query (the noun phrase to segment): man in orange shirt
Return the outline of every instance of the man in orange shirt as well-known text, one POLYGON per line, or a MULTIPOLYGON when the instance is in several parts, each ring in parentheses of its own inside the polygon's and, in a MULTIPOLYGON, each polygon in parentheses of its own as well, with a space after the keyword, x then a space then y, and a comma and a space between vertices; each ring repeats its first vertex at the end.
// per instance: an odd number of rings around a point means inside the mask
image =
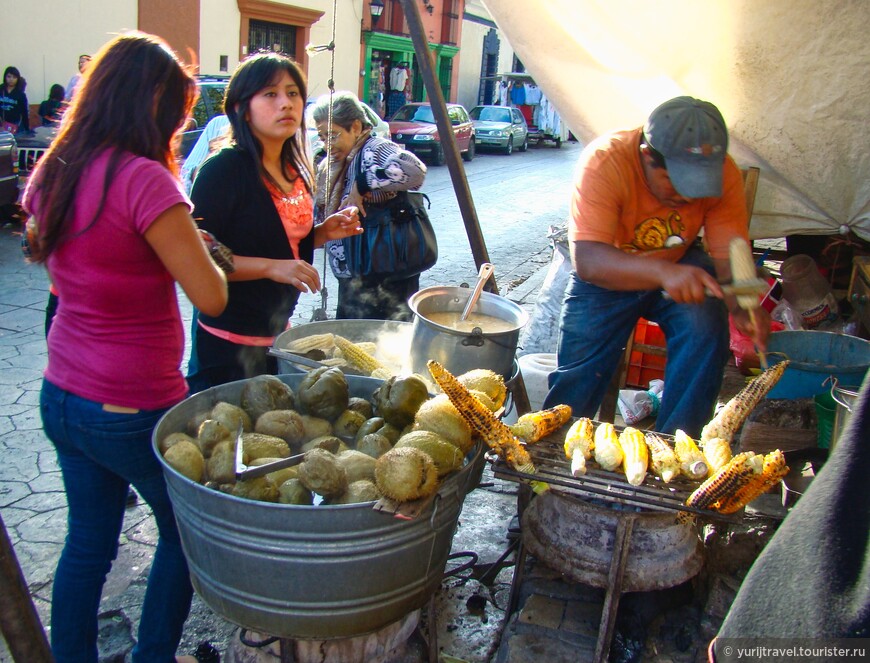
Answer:
POLYGON ((766 347, 770 318, 759 308, 757 330, 732 298, 725 297, 718 283, 731 280, 727 249, 733 237, 748 239, 748 222, 740 170, 727 154, 728 132, 722 115, 713 104, 689 97, 676 97, 655 108, 644 126, 599 137, 585 148, 581 156, 570 211, 569 235, 573 271, 562 308, 557 370, 551 374, 545 408, 561 403, 571 405, 576 416, 594 417, 628 340, 641 316, 658 323, 666 336, 668 353, 664 394, 655 429, 668 434, 679 428, 696 437, 712 415, 729 352, 729 310, 738 328, 753 337, 760 348, 766 347), (702 230, 708 253, 697 239, 702 230))

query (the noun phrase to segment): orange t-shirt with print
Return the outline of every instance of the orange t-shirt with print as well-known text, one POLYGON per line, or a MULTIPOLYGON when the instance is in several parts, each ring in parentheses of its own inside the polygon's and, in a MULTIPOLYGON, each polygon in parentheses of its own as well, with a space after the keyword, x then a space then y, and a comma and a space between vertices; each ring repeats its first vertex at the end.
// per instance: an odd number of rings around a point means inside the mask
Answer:
POLYGON ((748 240, 748 221, 740 170, 730 156, 726 156, 723 175, 723 195, 718 198, 698 198, 678 207, 665 206, 653 196, 645 180, 639 153, 642 129, 615 132, 599 138, 589 144, 580 157, 570 211, 573 223, 569 224, 569 241, 594 241, 612 245, 626 252, 676 262, 683 256, 703 228, 705 241, 712 258, 727 259, 730 240, 737 235, 748 240))

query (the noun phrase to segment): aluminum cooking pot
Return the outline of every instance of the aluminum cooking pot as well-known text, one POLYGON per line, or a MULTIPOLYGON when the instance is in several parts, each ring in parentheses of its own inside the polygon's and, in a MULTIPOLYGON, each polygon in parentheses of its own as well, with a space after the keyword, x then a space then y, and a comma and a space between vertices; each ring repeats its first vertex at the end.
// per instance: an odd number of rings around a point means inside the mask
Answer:
POLYGON ((409 299, 409 305, 415 315, 411 344, 411 362, 413 371, 424 375, 428 374, 427 361, 431 359, 437 361, 457 376, 475 368, 488 368, 508 379, 514 374, 514 362, 521 328, 528 322, 528 315, 520 306, 501 296, 482 291, 474 311, 508 323, 510 330, 492 333, 477 329, 469 333, 434 323, 428 316, 434 313, 453 312, 460 316, 472 292, 470 288, 437 286, 420 290, 409 299))

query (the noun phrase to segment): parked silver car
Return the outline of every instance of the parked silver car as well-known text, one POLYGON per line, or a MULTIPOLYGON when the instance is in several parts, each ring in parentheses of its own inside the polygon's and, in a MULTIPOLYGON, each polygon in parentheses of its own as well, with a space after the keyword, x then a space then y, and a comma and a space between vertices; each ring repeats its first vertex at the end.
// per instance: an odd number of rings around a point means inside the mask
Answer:
POLYGON ((528 147, 528 126, 523 116, 518 109, 506 106, 484 105, 473 108, 469 114, 474 124, 476 146, 484 148, 496 148, 510 155, 515 147, 522 151, 526 151, 528 147))

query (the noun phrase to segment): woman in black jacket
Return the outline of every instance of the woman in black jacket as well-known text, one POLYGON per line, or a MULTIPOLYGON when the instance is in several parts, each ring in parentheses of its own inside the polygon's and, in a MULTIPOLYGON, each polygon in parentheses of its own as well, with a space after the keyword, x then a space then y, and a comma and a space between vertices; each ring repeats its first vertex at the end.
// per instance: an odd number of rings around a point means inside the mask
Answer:
POLYGON ((195 332, 195 371, 187 378, 192 391, 261 374, 278 372, 276 360, 267 353, 276 336, 285 330, 301 291, 316 292, 321 286, 319 274, 311 264, 314 249, 327 241, 362 233, 355 206, 336 211, 317 227, 313 227, 313 176, 306 143, 304 106, 307 95, 305 76, 293 60, 278 54, 266 53, 253 56, 239 65, 228 85, 224 106, 232 131, 231 145, 208 159, 199 171, 191 192, 196 220, 234 253, 235 271, 229 275, 229 304, 220 316, 200 315, 195 332))
POLYGON ((0 130, 5 130, 15 134, 19 131, 30 132, 29 120, 29 107, 25 91, 26 82, 21 76, 19 70, 15 67, 9 65, 4 72, 3 84, 0 88, 0 130))

